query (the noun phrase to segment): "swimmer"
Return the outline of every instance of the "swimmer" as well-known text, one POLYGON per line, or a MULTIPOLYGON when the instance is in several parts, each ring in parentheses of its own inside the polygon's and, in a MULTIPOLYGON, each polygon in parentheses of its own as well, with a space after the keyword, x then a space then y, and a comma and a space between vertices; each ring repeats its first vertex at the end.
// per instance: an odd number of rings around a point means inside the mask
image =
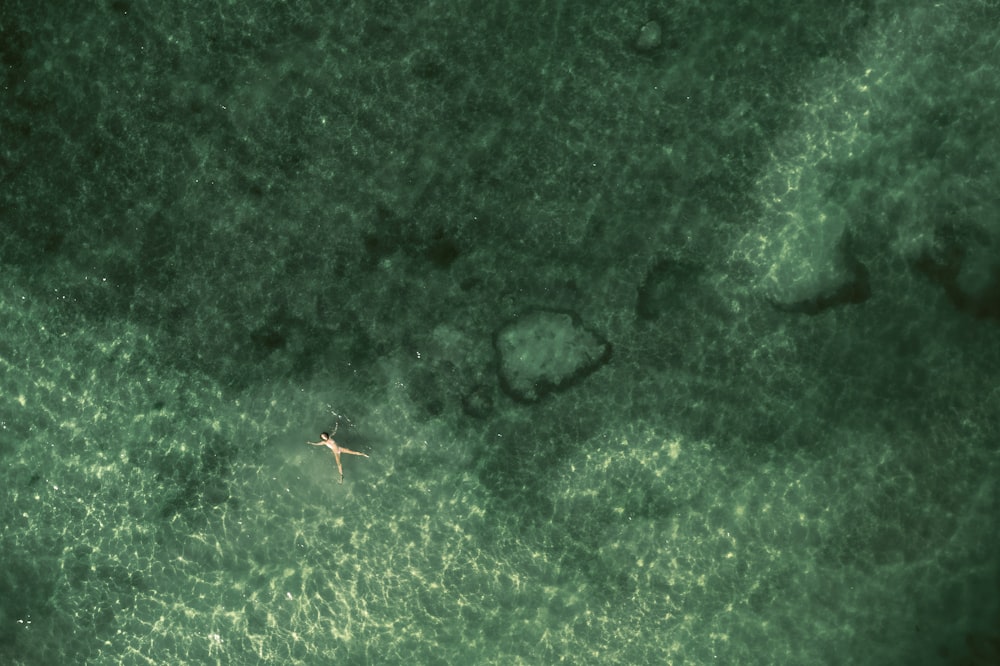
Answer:
POLYGON ((369 456, 366 454, 348 449, 337 444, 333 438, 340 424, 338 423, 332 434, 325 432, 321 433, 320 438, 320 442, 308 442, 306 443, 315 446, 325 446, 331 449, 335 457, 340 477, 339 483, 343 484, 343 470, 340 455, 342 453, 361 456, 368 458, 369 456))

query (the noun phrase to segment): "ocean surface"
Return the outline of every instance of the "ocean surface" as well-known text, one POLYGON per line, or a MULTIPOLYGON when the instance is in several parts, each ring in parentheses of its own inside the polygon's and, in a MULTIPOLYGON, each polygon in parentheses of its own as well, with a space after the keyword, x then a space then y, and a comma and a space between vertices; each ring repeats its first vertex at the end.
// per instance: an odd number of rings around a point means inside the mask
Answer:
MULTIPOLYGON (((873 664, 1000 664, 1000 2, 906 0, 601 2, 424 0, 276 1, 7 0, 0 10, 0 662, 17 666, 64 664, 873 664), (497 331, 536 311, 565 313, 610 344, 610 356, 528 401, 498 380, 497 331), (305 445, 336 426, 336 441, 371 457, 343 456, 343 484, 329 449, 305 445)), ((573 346, 540 339, 555 363, 573 364, 573 346)))

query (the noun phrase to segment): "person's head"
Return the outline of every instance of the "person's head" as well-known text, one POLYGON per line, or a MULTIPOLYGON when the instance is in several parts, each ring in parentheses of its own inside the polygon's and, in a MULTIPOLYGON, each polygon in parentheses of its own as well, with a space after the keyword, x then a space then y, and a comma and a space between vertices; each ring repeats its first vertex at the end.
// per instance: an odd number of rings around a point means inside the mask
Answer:
POLYGON ((330 434, 327 432, 322 432, 320 436, 323 441, 326 441, 330 439, 330 434))

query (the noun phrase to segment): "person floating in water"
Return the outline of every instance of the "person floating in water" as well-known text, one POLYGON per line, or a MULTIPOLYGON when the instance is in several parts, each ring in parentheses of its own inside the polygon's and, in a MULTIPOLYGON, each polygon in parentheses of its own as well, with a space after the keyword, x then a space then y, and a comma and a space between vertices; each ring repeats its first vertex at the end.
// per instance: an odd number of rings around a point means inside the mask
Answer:
POLYGON ((367 454, 351 450, 340 445, 332 438, 336 433, 339 423, 334 429, 333 433, 321 432, 320 437, 321 441, 317 442, 308 442, 306 443, 315 446, 326 446, 333 452, 340 476, 339 482, 343 484, 343 470, 340 455, 342 453, 361 456, 368 458, 367 454))

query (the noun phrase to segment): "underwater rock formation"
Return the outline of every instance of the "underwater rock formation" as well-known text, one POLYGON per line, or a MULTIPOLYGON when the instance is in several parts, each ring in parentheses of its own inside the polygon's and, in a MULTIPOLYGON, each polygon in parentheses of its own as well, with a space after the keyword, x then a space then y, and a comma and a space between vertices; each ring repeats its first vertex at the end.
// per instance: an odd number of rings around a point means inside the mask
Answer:
POLYGON ((597 369, 610 358, 611 344, 585 327, 575 313, 550 310, 538 310, 526 313, 501 327, 494 336, 494 343, 498 356, 498 369, 501 386, 508 395, 521 402, 535 402, 549 392, 564 389, 597 369))

